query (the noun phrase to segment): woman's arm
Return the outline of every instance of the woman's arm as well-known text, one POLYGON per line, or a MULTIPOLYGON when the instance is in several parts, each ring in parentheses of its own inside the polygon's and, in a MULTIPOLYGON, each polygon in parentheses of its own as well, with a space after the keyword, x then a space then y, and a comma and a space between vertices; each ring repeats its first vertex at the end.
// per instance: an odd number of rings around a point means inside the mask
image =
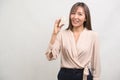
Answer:
POLYGON ((93 80, 100 80, 100 56, 99 52, 100 54, 99 47, 99 42, 97 33, 95 33, 95 39, 93 49, 92 63, 92 68, 93 80))
POLYGON ((60 35, 58 35, 58 34, 60 30, 63 25, 62 23, 59 27, 59 25, 61 20, 59 19, 55 21, 54 28, 51 38, 48 49, 47 50, 46 55, 48 59, 49 60, 56 59, 58 55, 60 48, 60 35))

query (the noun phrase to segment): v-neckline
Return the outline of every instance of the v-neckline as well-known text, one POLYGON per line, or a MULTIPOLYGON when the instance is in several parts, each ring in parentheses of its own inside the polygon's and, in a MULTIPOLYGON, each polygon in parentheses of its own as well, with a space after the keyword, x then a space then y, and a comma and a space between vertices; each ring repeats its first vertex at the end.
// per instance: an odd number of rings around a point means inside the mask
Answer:
POLYGON ((77 45, 80 39, 82 34, 85 30, 87 28, 84 28, 79 34, 77 41, 76 42, 74 34, 71 30, 72 37, 75 45, 77 45))
POLYGON ((70 37, 71 41, 72 49, 71 47, 73 55, 71 56, 76 57, 78 56, 78 46, 81 46, 79 44, 82 38, 83 32, 85 31, 85 27, 84 30, 81 32, 77 41, 77 44, 75 41, 74 35, 72 31, 70 29, 70 35, 71 39, 70 37))

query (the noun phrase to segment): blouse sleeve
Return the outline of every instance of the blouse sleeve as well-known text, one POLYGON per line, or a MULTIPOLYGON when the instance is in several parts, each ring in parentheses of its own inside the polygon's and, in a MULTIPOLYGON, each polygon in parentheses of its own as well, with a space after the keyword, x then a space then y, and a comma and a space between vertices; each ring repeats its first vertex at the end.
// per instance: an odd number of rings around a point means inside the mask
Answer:
POLYGON ((96 32, 95 37, 93 49, 92 63, 92 68, 93 80, 100 80, 100 60, 99 47, 99 42, 97 33, 96 32))
POLYGON ((52 60, 56 59, 58 56, 60 52, 61 40, 61 36, 60 32, 59 32, 56 37, 56 39, 54 43, 55 44, 51 44, 49 43, 48 47, 45 54, 46 54, 46 56, 49 61, 52 60), (52 57, 50 57, 50 54, 52 54, 52 57))

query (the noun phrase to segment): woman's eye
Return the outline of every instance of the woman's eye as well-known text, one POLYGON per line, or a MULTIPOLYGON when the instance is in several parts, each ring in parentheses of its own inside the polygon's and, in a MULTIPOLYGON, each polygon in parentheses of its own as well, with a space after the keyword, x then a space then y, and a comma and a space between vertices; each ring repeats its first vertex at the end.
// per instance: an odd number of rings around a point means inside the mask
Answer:
POLYGON ((82 14, 81 13, 77 14, 81 16, 82 14))

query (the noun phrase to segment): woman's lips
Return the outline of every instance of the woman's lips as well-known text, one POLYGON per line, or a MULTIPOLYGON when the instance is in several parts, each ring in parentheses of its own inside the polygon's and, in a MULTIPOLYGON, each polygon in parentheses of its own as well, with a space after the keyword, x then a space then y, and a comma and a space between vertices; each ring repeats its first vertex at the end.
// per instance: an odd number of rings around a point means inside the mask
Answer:
POLYGON ((73 20, 71 21, 75 24, 79 23, 79 20, 73 20))

